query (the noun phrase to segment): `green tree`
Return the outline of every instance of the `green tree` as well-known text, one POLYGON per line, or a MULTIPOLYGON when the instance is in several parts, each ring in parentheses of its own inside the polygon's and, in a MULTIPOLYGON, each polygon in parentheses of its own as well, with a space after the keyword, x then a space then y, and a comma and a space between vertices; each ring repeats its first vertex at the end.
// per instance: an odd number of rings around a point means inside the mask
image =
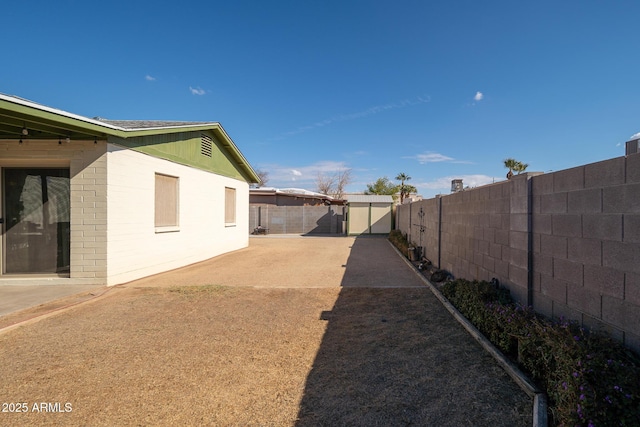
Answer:
POLYGON ((402 204, 406 196, 411 194, 417 192, 416 187, 404 183, 412 178, 404 173, 399 173, 395 179, 401 181, 401 183, 398 187, 398 191, 400 194, 400 204, 402 204))
POLYGON ((365 194, 370 195, 395 195, 398 191, 398 186, 393 183, 386 177, 382 177, 377 179, 374 183, 367 184, 367 189, 365 190, 365 194))

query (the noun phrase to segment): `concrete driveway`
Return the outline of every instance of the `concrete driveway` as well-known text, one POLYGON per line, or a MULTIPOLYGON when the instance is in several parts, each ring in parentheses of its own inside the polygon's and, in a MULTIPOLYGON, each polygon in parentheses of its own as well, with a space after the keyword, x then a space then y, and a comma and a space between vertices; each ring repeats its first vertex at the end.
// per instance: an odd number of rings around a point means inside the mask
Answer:
POLYGON ((202 285, 215 284, 229 286, 244 286, 278 288, 370 287, 425 287, 424 283, 398 254, 385 237, 325 237, 289 236, 263 236, 251 238, 249 247, 196 264, 131 282, 123 286, 155 286, 202 285))
MULTIPOLYGON (((316 237, 287 235, 283 236, 273 235, 251 237, 249 247, 202 262, 178 269, 141 279, 121 286, 171 286, 217 284, 232 286, 243 286, 285 288, 291 287, 302 288, 331 287, 412 287, 424 285, 415 274, 395 252, 385 237, 316 237)), ((0 285, 0 316, 74 296, 90 297, 94 294, 101 294, 105 290, 103 286, 87 285, 26 285, 0 285)))

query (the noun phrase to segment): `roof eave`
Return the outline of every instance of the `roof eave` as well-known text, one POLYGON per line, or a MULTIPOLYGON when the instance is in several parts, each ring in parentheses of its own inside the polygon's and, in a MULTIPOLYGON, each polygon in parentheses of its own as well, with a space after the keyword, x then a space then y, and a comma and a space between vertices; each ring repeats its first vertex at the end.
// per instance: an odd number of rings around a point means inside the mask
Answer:
POLYGON ((30 118, 34 120, 40 119, 48 121, 65 123, 92 133, 116 136, 122 138, 126 138, 158 134, 159 133, 173 133, 189 131, 198 131, 210 129, 220 126, 218 122, 202 123, 191 125, 177 125, 142 128, 126 128, 108 123, 100 120, 89 118, 39 104, 17 97, 0 94, 0 110, 9 110, 27 121, 30 118))
POLYGON ((27 122, 34 126, 40 126, 47 129, 47 135, 54 137, 65 137, 72 133, 79 135, 84 138, 105 138, 109 136, 124 138, 147 136, 162 133, 171 133, 212 130, 220 137, 222 145, 228 149, 234 159, 245 173, 249 183, 261 183, 260 178, 236 145, 218 122, 202 123, 191 125, 179 125, 144 128, 125 129, 125 128, 39 104, 21 98, 0 94, 0 118, 12 123, 8 126, 17 128, 28 127, 27 122))

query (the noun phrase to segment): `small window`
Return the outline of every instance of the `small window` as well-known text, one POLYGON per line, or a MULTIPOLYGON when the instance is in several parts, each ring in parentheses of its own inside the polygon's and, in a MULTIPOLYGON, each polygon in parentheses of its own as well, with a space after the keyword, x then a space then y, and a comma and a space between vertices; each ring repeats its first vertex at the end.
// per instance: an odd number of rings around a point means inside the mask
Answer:
POLYGON ((179 214, 179 178, 171 176, 155 173, 155 227, 163 229, 158 231, 177 231, 179 214))
POLYGON ((234 188, 225 187, 225 225, 230 226, 235 225, 236 221, 236 189, 234 188))
POLYGON ((204 156, 208 157, 212 157, 212 148, 213 142, 212 138, 205 134, 201 134, 201 154, 204 156))

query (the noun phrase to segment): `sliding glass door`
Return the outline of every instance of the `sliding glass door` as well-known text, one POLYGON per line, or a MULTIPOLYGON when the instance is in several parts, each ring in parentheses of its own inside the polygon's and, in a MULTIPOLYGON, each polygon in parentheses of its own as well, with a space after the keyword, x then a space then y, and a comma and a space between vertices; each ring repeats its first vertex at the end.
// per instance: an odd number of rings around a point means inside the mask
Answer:
POLYGON ((2 234, 3 244, 3 274, 68 274, 70 267, 70 188, 69 169, 37 168, 4 168, 2 180, 3 214, 2 234))

